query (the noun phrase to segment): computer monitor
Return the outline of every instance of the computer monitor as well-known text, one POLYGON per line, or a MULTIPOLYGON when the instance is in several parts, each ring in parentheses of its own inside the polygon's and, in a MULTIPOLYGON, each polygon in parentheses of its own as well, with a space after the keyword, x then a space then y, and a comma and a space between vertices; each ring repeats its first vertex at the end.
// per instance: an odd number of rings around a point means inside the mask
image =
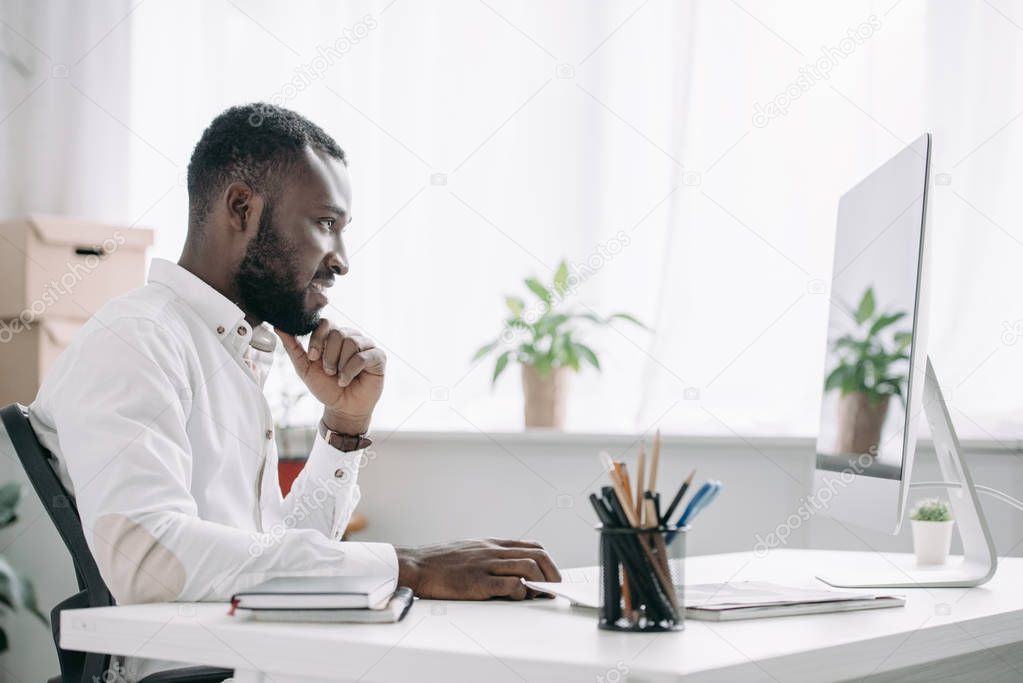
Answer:
POLYGON ((853 566, 820 579, 832 585, 848 587, 969 586, 986 582, 998 566, 994 545, 927 351, 929 240, 927 224, 931 136, 925 133, 842 196, 839 203, 825 363, 825 372, 812 504, 818 512, 846 523, 897 534, 905 512, 917 442, 917 424, 922 414, 928 419, 942 480, 918 485, 945 487, 963 546, 963 555, 945 566, 920 568, 903 556, 886 558, 878 571, 853 566))
POLYGON ((816 452, 815 494, 828 498, 828 514, 865 527, 897 533, 902 517, 915 449, 926 353, 926 214, 930 135, 924 134, 840 197, 832 278, 822 406, 816 452))

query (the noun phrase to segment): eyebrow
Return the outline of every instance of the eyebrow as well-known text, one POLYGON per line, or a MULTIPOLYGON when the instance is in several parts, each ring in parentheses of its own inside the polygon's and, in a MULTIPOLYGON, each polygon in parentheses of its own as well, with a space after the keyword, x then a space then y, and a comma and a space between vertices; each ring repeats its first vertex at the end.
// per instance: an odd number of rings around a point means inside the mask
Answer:
POLYGON ((325 203, 318 206, 321 209, 325 209, 341 216, 347 217, 347 212, 343 209, 335 205, 329 203, 325 203))

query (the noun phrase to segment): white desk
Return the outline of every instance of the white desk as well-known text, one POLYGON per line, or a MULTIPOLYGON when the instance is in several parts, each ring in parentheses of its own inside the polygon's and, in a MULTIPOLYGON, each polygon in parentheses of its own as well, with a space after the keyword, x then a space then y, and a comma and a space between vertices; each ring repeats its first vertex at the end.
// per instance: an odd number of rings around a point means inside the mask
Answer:
MULTIPOLYGON (((238 683, 290 683, 300 681, 464 681, 468 683, 598 681, 835 681, 868 678, 872 680, 1023 681, 1023 558, 1006 558, 991 583, 975 589, 911 589, 905 608, 719 623, 688 621, 684 632, 657 634, 613 633, 596 629, 596 611, 570 607, 564 600, 483 603, 419 601, 402 623, 389 625, 318 625, 251 623, 226 616, 226 604, 169 603, 66 611, 61 621, 63 647, 235 668, 238 683)), ((875 554, 774 549, 763 559, 744 553, 689 558, 687 583, 759 579, 814 586, 812 572, 853 562, 882 563, 884 559, 875 554)), ((567 570, 566 579, 583 580, 593 570, 567 570)))

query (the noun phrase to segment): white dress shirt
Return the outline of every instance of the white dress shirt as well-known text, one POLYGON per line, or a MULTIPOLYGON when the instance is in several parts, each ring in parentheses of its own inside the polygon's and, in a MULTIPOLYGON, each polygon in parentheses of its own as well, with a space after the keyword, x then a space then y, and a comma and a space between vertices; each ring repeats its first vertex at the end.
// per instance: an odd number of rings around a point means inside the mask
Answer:
MULTIPOLYGON (((272 356, 249 347, 252 331, 237 306, 190 272, 168 261, 153 259, 147 285, 109 302, 89 320, 47 375, 30 410, 31 422, 42 443, 58 458, 58 470, 75 497, 87 540, 106 583, 118 604, 161 601, 226 601, 235 592, 278 575, 398 575, 397 558, 391 544, 339 541, 360 498, 357 476, 362 451, 339 452, 318 435, 306 464, 287 497, 280 495, 273 419, 261 388, 272 356)), ((155 669, 136 661, 126 672, 131 680, 155 669)))

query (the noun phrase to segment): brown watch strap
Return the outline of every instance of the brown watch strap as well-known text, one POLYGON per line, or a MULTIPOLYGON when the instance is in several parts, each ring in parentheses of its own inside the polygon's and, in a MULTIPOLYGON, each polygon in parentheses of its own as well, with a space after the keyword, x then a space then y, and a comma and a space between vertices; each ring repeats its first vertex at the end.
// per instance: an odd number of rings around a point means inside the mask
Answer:
POLYGON ((372 444, 372 440, 362 435, 343 434, 329 429, 321 419, 318 426, 319 433, 331 446, 340 451, 345 452, 349 452, 366 448, 372 444))

